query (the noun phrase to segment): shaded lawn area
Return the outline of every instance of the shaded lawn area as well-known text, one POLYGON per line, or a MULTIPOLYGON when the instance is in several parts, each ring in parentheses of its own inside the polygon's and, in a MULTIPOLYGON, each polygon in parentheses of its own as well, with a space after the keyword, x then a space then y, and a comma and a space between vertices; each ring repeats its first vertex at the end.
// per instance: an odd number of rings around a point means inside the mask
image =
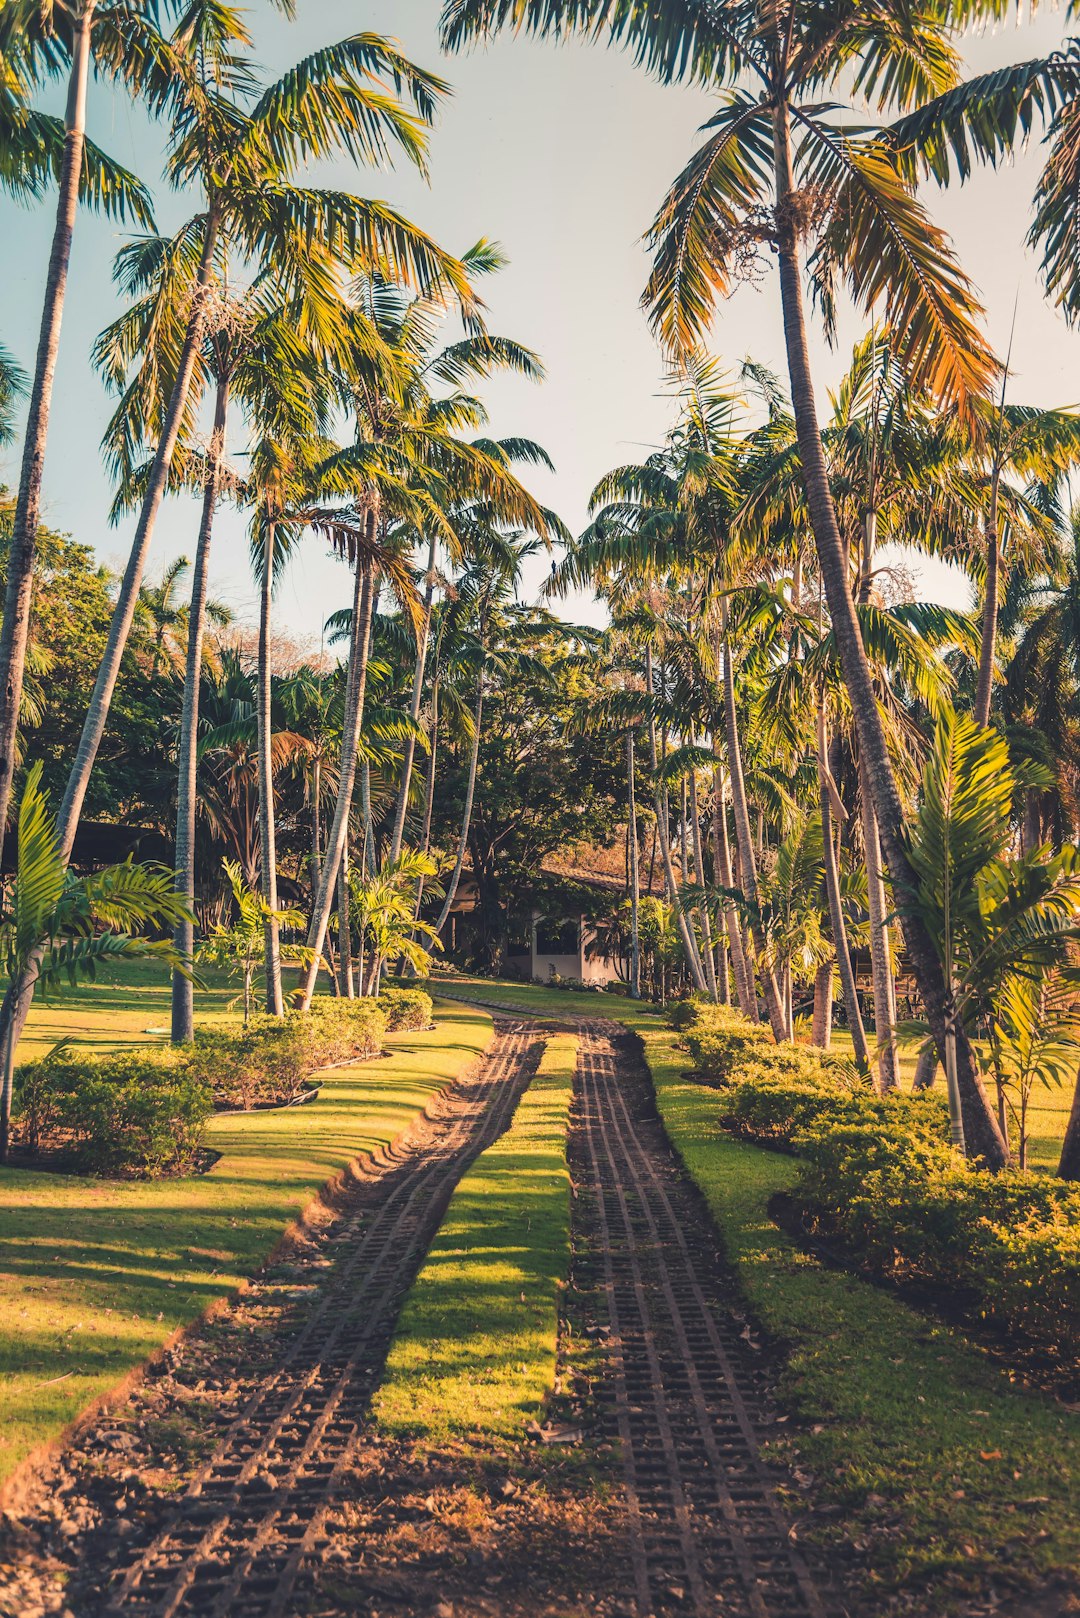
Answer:
POLYGON ((373 1408, 377 1421, 389 1432, 432 1440, 520 1438, 524 1424, 538 1414, 555 1381, 559 1289, 569 1271, 569 1177, 566 1160, 566 1134, 577 1048, 575 1037, 561 1034, 549 1040, 536 1077, 520 1101, 510 1129, 480 1156, 458 1185, 426 1261, 408 1295, 373 1408))
POLYGON ((642 1037, 667 1135, 708 1202, 745 1292, 761 1324, 788 1349, 779 1392, 801 1423, 791 1437, 801 1467, 814 1475, 813 1497, 836 1513, 824 1536, 849 1544, 859 1539, 873 1603, 901 1585, 925 1613, 948 1612, 953 1587, 986 1589, 988 1578, 1023 1582, 1050 1572, 1074 1581, 1080 1564, 1080 1419, 1050 1397, 1014 1384, 993 1359, 959 1332, 909 1307, 887 1291, 822 1265, 799 1250, 770 1220, 767 1210, 772 1193, 790 1186, 797 1168, 792 1159, 732 1140, 715 1125, 711 1092, 683 1078, 688 1058, 665 1023, 618 997, 567 994, 534 986, 477 982, 472 992, 502 1003, 528 1004, 538 1015, 606 1015, 635 1028, 642 1037))
MULTIPOLYGON (((436 1093, 479 1057, 491 1039, 491 1019, 484 1013, 442 1005, 433 1031, 389 1036, 386 1057, 328 1072, 318 1099, 304 1107, 213 1118, 205 1144, 222 1155, 209 1174, 179 1179, 122 1182, 0 1169, 0 1482, 32 1449, 55 1436, 86 1406, 146 1360, 177 1328, 189 1323, 253 1272, 320 1187, 358 1154, 390 1143, 436 1093)), ((58 1015, 73 1020, 82 1037, 100 1043, 145 1041, 145 1028, 167 1021, 167 990, 159 981, 122 984, 117 1012, 110 1016, 105 985, 45 1008, 29 1035, 51 1039, 58 1015)), ((224 1015, 225 992, 209 1012, 224 1015)))

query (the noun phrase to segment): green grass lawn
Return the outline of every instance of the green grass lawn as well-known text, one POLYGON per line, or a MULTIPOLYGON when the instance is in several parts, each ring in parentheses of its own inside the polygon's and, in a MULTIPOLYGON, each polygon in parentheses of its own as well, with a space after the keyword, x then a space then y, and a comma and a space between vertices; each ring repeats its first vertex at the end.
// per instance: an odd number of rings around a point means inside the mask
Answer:
POLYGON ((479 1158, 457 1187, 431 1251, 407 1298, 374 1407, 377 1420, 389 1432, 431 1440, 520 1438, 525 1421, 537 1415, 554 1384, 559 1291, 569 1269, 569 1179, 566 1162, 566 1135, 577 1043, 573 1036, 560 1035, 549 1040, 537 1076, 520 1101, 511 1128, 479 1158))
POLYGON ((1080 1421, 1060 1403, 1015 1384, 991 1357, 956 1331, 908 1307, 888 1292, 823 1266, 799 1250, 768 1218, 768 1199, 794 1179, 793 1160, 731 1140, 713 1124, 713 1096, 682 1077, 688 1061, 667 1024, 618 997, 583 995, 477 980, 471 992, 501 1003, 527 1005, 539 1015, 608 1015, 635 1027, 643 1039, 664 1123, 673 1145, 707 1199, 748 1298, 764 1327, 788 1349, 780 1392, 800 1421, 791 1441, 827 1510, 825 1536, 866 1545, 859 1559, 883 1603, 889 1590, 905 1585, 927 1614, 949 1612, 954 1592, 972 1584, 985 1588, 987 1575, 1023 1580, 1052 1570, 1074 1580, 1080 1563, 1080 1421))
MULTIPOLYGON (((54 1438, 84 1408, 143 1362, 177 1329, 229 1294, 261 1264, 284 1230, 325 1183, 358 1154, 390 1143, 433 1095, 475 1061, 489 1043, 492 1022, 485 1013, 441 1005, 434 1031, 389 1036, 386 1057, 329 1072, 317 1100, 300 1109, 216 1117, 207 1128, 206 1144, 222 1155, 208 1175, 151 1182, 118 1182, 5 1169, 0 1177, 0 1483, 34 1447, 54 1438)), ((34 1009, 25 1044, 27 1054, 65 1034, 99 1046, 148 1040, 147 1030, 168 1024, 168 993, 159 974, 142 968, 112 986, 102 983, 34 1009)), ((214 990, 198 998, 199 1018, 227 1016, 228 991, 214 990)))

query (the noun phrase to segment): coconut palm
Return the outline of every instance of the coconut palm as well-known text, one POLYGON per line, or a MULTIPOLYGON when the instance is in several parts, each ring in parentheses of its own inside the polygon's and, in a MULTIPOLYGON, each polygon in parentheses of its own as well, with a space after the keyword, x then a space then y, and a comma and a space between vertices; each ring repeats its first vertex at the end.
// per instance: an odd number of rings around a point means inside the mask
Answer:
POLYGON ((192 288, 131 550, 118 595, 108 642, 60 814, 61 837, 70 847, 128 636, 154 527, 191 398, 199 389, 204 324, 222 243, 249 262, 272 263, 280 282, 315 306, 329 260, 388 264, 397 278, 413 284, 453 285, 466 300, 469 292, 459 263, 387 206, 340 192, 297 187, 292 177, 299 163, 343 149, 358 162, 382 162, 396 150, 423 167, 425 131, 444 88, 378 36, 362 33, 317 51, 269 86, 261 88, 250 64, 250 38, 238 12, 200 0, 158 49, 176 87, 171 93, 168 176, 176 186, 199 186, 205 195, 204 211, 191 224, 188 247, 194 266, 192 288), (407 109, 387 86, 408 95, 413 108, 407 109))
POLYGON ((377 263, 404 284, 454 288, 464 307, 472 302, 467 280, 459 263, 386 205, 339 192, 297 187, 292 177, 299 163, 342 149, 359 162, 382 162, 398 150, 423 167, 426 131, 444 87, 377 35, 359 34, 316 52, 267 88, 260 87, 249 60, 251 41, 238 13, 218 4, 196 0, 168 39, 157 43, 159 67, 170 76, 168 177, 178 186, 199 185, 205 196, 205 210, 194 223, 192 291, 131 550, 116 601, 106 648, 58 818, 62 846, 70 850, 131 625, 154 527, 199 369, 204 317, 222 242, 251 262, 272 262, 280 280, 313 306, 319 303, 329 260, 342 260, 357 269, 377 263), (389 87, 410 98, 408 109, 389 87))
MULTIPOLYGON (((896 5, 825 7, 802 0, 736 9, 687 0, 494 0, 445 0, 443 40, 452 47, 502 26, 523 26, 541 35, 579 29, 624 47, 663 81, 692 79, 715 91, 721 101, 702 146, 673 185, 650 231, 656 261, 645 297, 660 334, 679 353, 694 348, 711 320, 717 297, 728 293, 768 246, 776 252, 789 379, 811 528, 886 860, 900 903, 908 955, 940 1051, 951 1012, 939 955, 908 895, 912 887, 903 835, 903 811, 849 587, 847 558, 829 484, 809 357, 803 256, 830 329, 841 282, 864 312, 880 305, 889 328, 900 335, 901 360, 914 385, 963 410, 990 391, 998 368, 979 327, 981 309, 942 232, 928 219, 884 131, 866 117, 866 104, 883 116, 902 112, 957 85, 959 64, 945 11, 913 18, 896 5)), ((970 1150, 990 1165, 1002 1166, 1008 1155, 979 1075, 975 1052, 962 1034, 955 1044, 959 1082, 968 1100, 970 1150)))
MULTIPOLYGON (((59 191, 28 410, 0 636, 0 852, 3 843, 10 800, 30 616, 35 551, 50 412, 77 211, 80 201, 122 221, 130 218, 147 227, 153 220, 149 198, 141 183, 86 139, 86 95, 91 65, 124 85, 153 111, 160 109, 166 82, 157 68, 153 0, 9 0, 0 19, 0 184, 23 193, 40 193, 54 173, 59 191), (66 110, 62 121, 31 110, 27 100, 34 79, 42 73, 67 75, 66 110)), ((4 415, 3 386, 0 382, 0 421, 4 415)))

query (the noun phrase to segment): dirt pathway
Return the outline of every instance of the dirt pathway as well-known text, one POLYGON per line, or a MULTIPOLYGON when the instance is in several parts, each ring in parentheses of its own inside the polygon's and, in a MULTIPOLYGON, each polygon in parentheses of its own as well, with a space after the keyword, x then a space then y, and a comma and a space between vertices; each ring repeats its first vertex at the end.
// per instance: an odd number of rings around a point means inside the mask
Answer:
POLYGON ((557 1420, 582 1427, 585 1441, 571 1450, 462 1448, 440 1452, 387 1440, 364 1419, 402 1301, 464 1167, 506 1126, 539 1058, 543 1038, 526 1020, 500 1022, 496 1044, 479 1077, 444 1100, 441 1119, 414 1130, 393 1161, 354 1184, 336 1225, 291 1264, 272 1272, 219 1323, 200 1331, 126 1409, 63 1457, 15 1542, 0 1550, 0 1615, 36 1618, 49 1610, 82 1618, 340 1618, 687 1618, 826 1618, 826 1610, 781 1509, 765 1451, 782 1431, 770 1407, 768 1370, 702 1204, 666 1142, 639 1046, 613 1023, 582 1024, 571 1144, 574 1261, 564 1312, 557 1420))
POLYGON ((140 1618, 277 1618, 288 1611, 306 1560, 319 1560, 326 1543, 325 1519, 388 1348, 398 1309, 437 1229, 454 1186, 469 1163, 507 1127, 519 1096, 535 1072, 543 1041, 523 1023, 504 1023, 477 1079, 455 1087, 403 1138, 392 1158, 351 1183, 333 1229, 246 1294, 220 1325, 205 1328, 164 1374, 137 1393, 121 1426, 106 1421, 47 1476, 40 1506, 0 1554, 0 1612, 28 1618, 35 1612, 69 1610, 81 1618, 114 1613, 140 1618), (176 1499, 174 1478, 203 1434, 218 1425, 221 1435, 176 1499))
POLYGON ((594 1250, 596 1329, 606 1342, 609 1365, 605 1423, 619 1441, 628 1511, 636 1606, 640 1618, 672 1614, 736 1618, 822 1618, 826 1610, 776 1498, 777 1475, 763 1461, 762 1442, 780 1432, 768 1402, 768 1381, 734 1283, 716 1252, 716 1239, 697 1194, 677 1164, 656 1113, 651 1086, 637 1044, 608 1022, 586 1025, 580 1047, 580 1096, 574 1156, 579 1221, 594 1250))

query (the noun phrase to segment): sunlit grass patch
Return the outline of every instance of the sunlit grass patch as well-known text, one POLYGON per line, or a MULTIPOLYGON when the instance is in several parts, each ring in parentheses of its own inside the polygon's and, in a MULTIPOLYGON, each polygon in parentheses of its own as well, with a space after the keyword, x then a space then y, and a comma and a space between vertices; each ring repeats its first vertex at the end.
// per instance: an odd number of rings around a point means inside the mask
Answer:
MULTIPOLYGON (((318 1098, 303 1108, 217 1116, 208 1127, 205 1144, 222 1156, 207 1175, 155 1181, 118 1182, 0 1169, 0 1482, 35 1448, 54 1437, 85 1407, 139 1366, 177 1330, 236 1289, 264 1260, 284 1230, 324 1184, 360 1153, 375 1151, 391 1142, 436 1093, 478 1059, 491 1038, 491 1020, 482 1012, 443 1006, 433 1031, 389 1036, 386 1057, 327 1072, 318 1098)), ((115 990, 120 1005, 112 1015, 106 985, 43 1008, 41 1018, 51 1021, 60 1010, 88 1043, 135 1043, 143 1029, 168 1022, 168 991, 158 972, 156 983, 143 973, 115 990)), ((224 994, 210 1008, 223 1014, 224 994)))
POLYGON ((519 1103, 510 1129, 481 1155, 457 1187, 437 1237, 407 1299, 374 1407, 377 1420, 388 1431, 431 1439, 517 1437, 528 1420, 536 1416, 554 1385, 559 1287, 566 1279, 569 1263, 569 1180, 566 1162, 566 1135, 577 1043, 571 1035, 549 1039, 537 1076, 519 1103))

